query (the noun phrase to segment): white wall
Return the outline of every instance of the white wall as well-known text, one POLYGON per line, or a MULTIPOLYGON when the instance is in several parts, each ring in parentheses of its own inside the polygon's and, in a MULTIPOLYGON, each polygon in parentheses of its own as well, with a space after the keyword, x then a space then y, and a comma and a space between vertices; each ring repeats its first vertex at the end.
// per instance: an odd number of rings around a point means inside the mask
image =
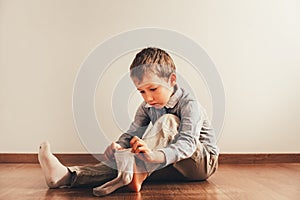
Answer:
MULTIPOLYGON (((222 135, 219 141, 221 152, 247 153, 254 152, 300 152, 300 116, 300 87, 299 73, 300 69, 300 3, 296 0, 209 1, 163 1, 159 0, 149 1, 126 1, 62 0, 0 0, 0 152, 36 152, 38 144, 44 140, 50 140, 54 152, 86 152, 75 130, 72 112, 72 90, 77 71, 85 58, 97 45, 113 35, 139 27, 159 27, 177 31, 191 38, 203 47, 214 61, 222 77, 226 95, 226 117, 222 135)), ((110 114, 107 106, 96 105, 98 120, 106 121, 104 129, 115 133, 107 135, 112 139, 118 136, 117 130, 110 118, 110 114)), ((199 95, 211 115, 211 106, 208 93, 205 89, 199 95)), ((130 54, 113 63, 112 69, 120 63, 126 65, 125 71, 134 54, 130 54)), ((103 88, 100 82, 95 100, 102 98, 103 88)), ((182 74, 187 73, 180 67, 183 61, 176 57, 175 61, 182 74)), ((107 80, 112 86, 118 73, 113 78, 107 80)), ((130 107, 128 112, 132 113, 134 107, 130 107)))

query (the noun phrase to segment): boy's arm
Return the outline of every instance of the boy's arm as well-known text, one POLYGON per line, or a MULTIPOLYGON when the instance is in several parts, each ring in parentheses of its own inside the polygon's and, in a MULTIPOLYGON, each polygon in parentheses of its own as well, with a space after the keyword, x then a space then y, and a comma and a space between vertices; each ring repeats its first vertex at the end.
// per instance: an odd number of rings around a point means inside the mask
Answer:
POLYGON ((130 146, 130 140, 135 136, 142 138, 142 137, 148 126, 151 120, 147 113, 145 106, 146 103, 144 101, 139 107, 137 110, 135 115, 134 120, 131 124, 127 132, 122 134, 116 142, 116 143, 121 145, 124 148, 129 148, 130 146))
POLYGON ((195 100, 191 100, 186 102, 180 106, 180 124, 178 136, 175 142, 164 148, 160 149, 165 155, 165 161, 164 165, 166 166, 181 160, 191 157, 195 151, 199 142, 201 127, 202 129, 204 115, 203 111, 199 103, 195 100))

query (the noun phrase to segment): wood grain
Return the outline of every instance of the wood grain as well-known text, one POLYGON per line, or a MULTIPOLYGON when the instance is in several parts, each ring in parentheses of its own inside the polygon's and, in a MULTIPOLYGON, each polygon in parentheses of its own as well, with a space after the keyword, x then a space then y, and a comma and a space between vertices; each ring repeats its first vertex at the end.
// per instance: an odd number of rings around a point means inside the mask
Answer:
MULTIPOLYGON (((247 199, 252 200, 263 199, 298 200, 300 195, 300 163, 290 163, 286 164, 225 164, 221 165, 215 174, 206 181, 198 182, 145 182, 140 193, 133 193, 129 192, 124 188, 120 189, 108 196, 100 199, 126 200, 137 199, 149 199, 153 200, 158 199, 220 199, 224 200, 247 199)), ((81 200, 98 199, 92 195, 92 188, 79 188, 47 189, 41 169, 38 164, 0 164, 0 199, 11 200, 16 200, 20 199, 25 200, 43 199, 48 200, 58 199, 63 200, 72 199, 81 200)))

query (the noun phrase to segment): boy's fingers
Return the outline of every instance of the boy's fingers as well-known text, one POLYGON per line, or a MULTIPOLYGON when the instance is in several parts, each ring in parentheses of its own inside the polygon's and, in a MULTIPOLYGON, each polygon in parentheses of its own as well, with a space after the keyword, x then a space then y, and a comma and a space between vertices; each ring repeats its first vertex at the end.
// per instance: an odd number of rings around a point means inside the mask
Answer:
POLYGON ((133 149, 135 145, 136 145, 139 140, 139 138, 135 136, 131 139, 130 144, 130 145, 133 149))
POLYGON ((134 143, 132 147, 132 152, 134 152, 135 153, 138 147, 138 144, 136 143, 134 143))
POLYGON ((131 139, 130 144, 131 146, 137 141, 140 139, 136 136, 135 136, 131 139))
POLYGON ((136 141, 132 146, 133 153, 134 152, 136 152, 138 148, 144 147, 145 145, 145 143, 143 141, 139 140, 140 141, 136 141))
POLYGON ((137 146, 135 150, 132 152, 137 154, 142 153, 148 153, 149 151, 148 147, 145 145, 141 145, 143 146, 137 146))
POLYGON ((146 152, 148 149, 144 146, 140 146, 139 148, 138 146, 135 152, 136 153, 146 153, 146 152))

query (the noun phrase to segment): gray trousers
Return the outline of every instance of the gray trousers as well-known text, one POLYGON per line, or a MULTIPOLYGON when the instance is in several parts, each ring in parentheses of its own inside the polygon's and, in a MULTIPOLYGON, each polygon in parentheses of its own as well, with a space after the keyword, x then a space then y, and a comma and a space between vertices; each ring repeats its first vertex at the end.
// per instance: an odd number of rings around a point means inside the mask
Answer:
MULTIPOLYGON (((151 175, 146 179, 151 180, 175 180, 179 181, 186 180, 190 181, 205 180, 211 176, 216 170, 218 166, 218 156, 209 153, 205 145, 199 142, 196 150, 193 155, 189 158, 179 161, 164 168, 156 170, 157 166, 153 165, 149 165, 151 175)), ((116 168, 108 166, 115 166, 114 162, 110 164, 107 163, 101 162, 95 165, 77 166, 70 167, 68 168, 72 175, 71 187, 93 186, 99 186, 106 182, 111 180, 117 176, 117 172, 116 168)), ((179 123, 179 119, 177 116, 170 114, 166 114, 157 120, 151 129, 144 134, 143 140, 145 141, 149 148, 153 150, 163 148, 170 144, 178 132, 179 123)))

